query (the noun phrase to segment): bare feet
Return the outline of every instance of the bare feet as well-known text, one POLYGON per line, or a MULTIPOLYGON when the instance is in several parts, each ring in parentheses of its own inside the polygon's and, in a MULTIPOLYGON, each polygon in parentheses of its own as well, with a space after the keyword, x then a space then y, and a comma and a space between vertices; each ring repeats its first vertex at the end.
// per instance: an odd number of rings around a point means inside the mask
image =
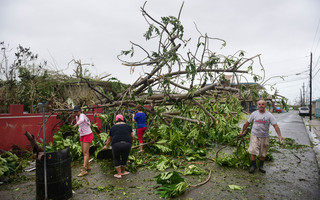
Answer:
POLYGON ((115 174, 114 177, 119 179, 123 177, 122 176, 118 174, 115 174))
POLYGON ((126 172, 122 172, 121 174, 122 176, 127 175, 131 172, 124 171, 126 172))

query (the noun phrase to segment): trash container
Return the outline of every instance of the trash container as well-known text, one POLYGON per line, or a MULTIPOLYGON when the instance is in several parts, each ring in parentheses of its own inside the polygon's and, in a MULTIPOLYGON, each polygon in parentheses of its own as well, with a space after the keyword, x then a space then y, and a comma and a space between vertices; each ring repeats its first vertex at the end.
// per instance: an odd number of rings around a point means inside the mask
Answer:
MULTIPOLYGON (((67 148, 62 150, 50 153, 46 153, 46 161, 47 183, 47 195, 48 199, 61 200, 68 199, 72 197, 72 188, 71 167, 70 150, 71 149, 67 148)), ((45 199, 45 195, 44 172, 44 155, 41 159, 36 161, 36 199, 38 200, 45 199)))

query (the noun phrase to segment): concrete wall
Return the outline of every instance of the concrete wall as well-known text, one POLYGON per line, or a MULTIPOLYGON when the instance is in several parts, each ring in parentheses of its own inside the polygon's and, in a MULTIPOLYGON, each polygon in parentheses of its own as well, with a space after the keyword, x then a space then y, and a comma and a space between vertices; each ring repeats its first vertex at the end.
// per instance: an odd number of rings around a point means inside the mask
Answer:
MULTIPOLYGON (((0 114, 0 149, 5 150, 9 150, 14 145, 16 145, 23 149, 30 149, 30 145, 29 142, 24 134, 27 130, 30 134, 34 135, 37 140, 42 143, 40 139, 43 138, 43 132, 41 128, 43 124, 43 113, 27 114, 23 113, 23 105, 10 105, 10 113, 6 114, 0 114)), ((56 118, 59 113, 45 113, 45 118, 46 122, 45 127, 45 134, 47 139, 47 143, 52 142, 52 138, 53 134, 57 132, 59 128, 64 124, 62 123, 58 123, 62 120, 56 118)), ((88 117, 92 123, 96 123, 100 129, 102 125, 102 120, 97 115, 102 113, 102 108, 98 108, 91 112, 86 113, 88 117)))

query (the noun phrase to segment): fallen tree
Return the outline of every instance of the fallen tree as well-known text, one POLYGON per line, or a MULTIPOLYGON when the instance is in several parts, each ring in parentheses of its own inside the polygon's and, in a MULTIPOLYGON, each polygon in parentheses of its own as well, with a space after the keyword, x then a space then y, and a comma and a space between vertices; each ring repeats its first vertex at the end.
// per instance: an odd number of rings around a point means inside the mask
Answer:
MULTIPOLYGON (((87 83, 90 88, 96 92, 105 103, 101 104, 101 99, 99 107, 103 107, 118 112, 134 107, 138 104, 148 104, 152 106, 152 109, 146 111, 157 115, 153 111, 155 106, 174 105, 181 102, 191 104, 200 109, 210 118, 218 123, 217 119, 201 104, 208 96, 212 98, 212 103, 223 102, 231 95, 235 95, 239 98, 247 98, 251 95, 243 96, 240 86, 240 78, 245 74, 252 73, 252 68, 258 58, 259 60, 258 65, 263 68, 261 63, 259 54, 248 58, 244 57, 244 51, 239 51, 232 55, 225 56, 217 53, 209 48, 212 41, 217 41, 221 42, 221 48, 227 45, 223 39, 210 37, 206 34, 202 34, 198 29, 199 35, 195 48, 189 48, 191 39, 185 39, 184 32, 184 28, 180 20, 183 4, 180 9, 177 17, 171 16, 163 17, 159 20, 152 17, 145 9, 146 3, 141 7, 141 12, 149 26, 147 32, 143 35, 147 41, 155 42, 154 49, 149 51, 140 45, 132 42, 130 50, 122 51, 118 58, 124 66, 129 66, 133 72, 137 67, 147 67, 145 74, 139 78, 127 88, 111 97, 91 86, 90 79, 81 78, 87 83), (128 61, 122 58, 128 56, 134 57, 135 54, 144 55, 140 61, 128 61), (233 81, 229 80, 232 76, 233 81), (234 86, 231 82, 235 82, 234 86)), ((166 123, 174 117, 168 115, 161 115, 169 120, 161 120, 166 123)), ((201 121, 182 116, 180 116, 180 119, 192 121, 201 121)), ((255 80, 262 79, 258 75, 253 75, 255 80)))

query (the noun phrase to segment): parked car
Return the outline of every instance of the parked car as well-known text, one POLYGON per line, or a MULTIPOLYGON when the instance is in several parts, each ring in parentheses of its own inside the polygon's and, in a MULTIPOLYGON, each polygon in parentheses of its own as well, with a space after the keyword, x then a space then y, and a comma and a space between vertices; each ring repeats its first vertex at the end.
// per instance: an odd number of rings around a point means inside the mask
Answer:
POLYGON ((303 116, 306 116, 310 114, 310 111, 308 107, 301 107, 297 110, 299 110, 299 115, 301 116, 305 115, 303 116))
POLYGON ((280 113, 282 112, 282 109, 280 107, 276 107, 275 112, 280 113))

